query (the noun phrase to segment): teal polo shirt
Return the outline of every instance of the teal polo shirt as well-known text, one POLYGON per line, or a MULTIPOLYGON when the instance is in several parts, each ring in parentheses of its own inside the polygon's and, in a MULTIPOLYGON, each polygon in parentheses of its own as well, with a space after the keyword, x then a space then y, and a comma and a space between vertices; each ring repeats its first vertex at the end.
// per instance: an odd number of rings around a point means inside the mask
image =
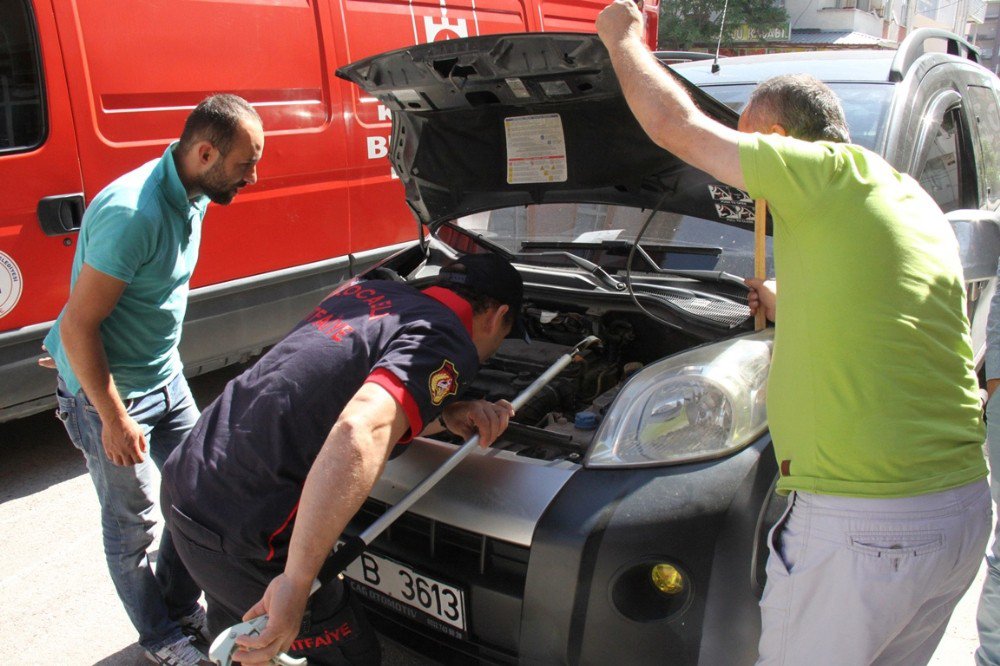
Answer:
MULTIPOLYGON (((84 264, 128 284, 113 311, 102 323, 100 331, 112 375, 122 399, 135 398, 162 387, 183 369, 178 350, 188 297, 189 282, 197 261, 202 222, 208 203, 207 196, 190 201, 178 175, 173 155, 176 142, 168 147, 160 159, 149 162, 117 179, 100 192, 87 209, 82 222, 72 268, 71 287, 75 285, 84 264)), ((60 336, 60 325, 65 309, 45 339, 45 344, 69 390, 75 395, 79 390, 80 384, 68 361, 60 336)))

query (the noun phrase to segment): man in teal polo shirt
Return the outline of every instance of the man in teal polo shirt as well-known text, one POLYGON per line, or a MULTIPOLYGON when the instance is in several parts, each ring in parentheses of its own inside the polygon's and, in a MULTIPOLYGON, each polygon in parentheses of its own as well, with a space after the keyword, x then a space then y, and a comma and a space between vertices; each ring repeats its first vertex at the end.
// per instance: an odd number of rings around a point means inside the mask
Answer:
POLYGON ((44 342, 58 370, 58 412, 72 441, 83 453, 101 504, 104 546, 111 577, 148 658, 159 665, 184 666, 207 663, 190 642, 190 636, 206 637, 204 611, 198 606, 199 591, 176 554, 168 530, 163 531, 154 576, 148 557, 155 524, 152 463, 160 467, 193 426, 199 414, 184 377, 178 350, 192 272, 197 260, 202 223, 209 201, 224 205, 230 203, 240 188, 254 183, 264 143, 261 119, 246 101, 233 95, 215 95, 202 101, 188 117, 180 140, 167 147, 164 155, 117 179, 96 196, 84 215, 72 269, 71 292, 67 303, 44 342))
MULTIPOLYGON (((662 147, 721 181, 768 201, 773 218, 775 271, 781 282, 781 322, 776 329, 768 392, 769 425, 780 472, 778 491, 789 495, 788 511, 771 532, 758 664, 920 664, 929 662, 954 607, 976 574, 989 535, 991 510, 982 445, 984 438, 957 242, 942 212, 914 180, 895 171, 881 157, 851 144, 840 104, 831 90, 810 76, 784 76, 766 81, 753 93, 736 131, 707 118, 643 45, 640 14, 632 0, 617 0, 598 17, 597 28, 608 49, 629 106, 649 136, 662 147)), ((752 302, 774 315, 773 295, 756 280, 752 302)))

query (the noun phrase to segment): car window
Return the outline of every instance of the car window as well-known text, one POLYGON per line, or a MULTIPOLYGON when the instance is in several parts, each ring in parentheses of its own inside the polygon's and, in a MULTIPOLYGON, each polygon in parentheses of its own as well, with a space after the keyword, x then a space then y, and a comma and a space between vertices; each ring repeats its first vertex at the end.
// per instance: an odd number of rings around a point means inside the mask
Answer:
POLYGON ((968 96, 974 116, 977 122, 980 146, 980 160, 981 179, 986 189, 986 197, 989 207, 994 208, 1000 199, 1000 113, 998 109, 996 96, 991 88, 979 86, 968 86, 968 96))
MULTIPOLYGON (((624 256, 593 252, 594 246, 606 241, 632 242, 650 215, 649 209, 590 203, 548 204, 506 208, 466 216, 455 220, 454 224, 475 236, 482 237, 516 254, 535 250, 547 244, 552 244, 599 263, 609 271, 624 268, 624 256)), ((641 243, 649 256, 660 268, 673 269, 721 270, 740 275, 753 275, 753 230, 668 212, 657 212, 642 236, 641 243)), ((467 251, 459 239, 448 233, 446 227, 440 230, 439 237, 457 250, 467 251)), ((767 256, 770 267, 771 240, 767 238, 767 256)), ((553 254, 552 263, 566 263, 561 261, 553 254)))
POLYGON ((957 107, 948 111, 944 116, 929 146, 926 160, 918 178, 921 185, 934 199, 944 212, 961 208, 960 155, 961 138, 959 109, 957 107))
POLYGON ((41 144, 44 136, 44 113, 38 46, 32 18, 26 3, 22 1, 0 2, 0 153, 31 149, 41 144))
MULTIPOLYGON (((827 84, 836 93, 842 104, 850 133, 853 142, 870 149, 874 149, 883 133, 894 88, 892 84, 872 83, 840 83, 835 82, 827 84)), ((718 85, 704 86, 703 90, 736 111, 740 113, 755 86, 750 84, 718 85)))

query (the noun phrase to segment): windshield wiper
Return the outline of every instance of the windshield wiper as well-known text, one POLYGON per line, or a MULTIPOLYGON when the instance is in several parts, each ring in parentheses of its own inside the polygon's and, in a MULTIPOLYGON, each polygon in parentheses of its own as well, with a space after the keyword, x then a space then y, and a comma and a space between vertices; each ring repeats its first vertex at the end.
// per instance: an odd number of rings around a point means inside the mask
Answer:
POLYGON ((646 251, 647 246, 654 249, 666 249, 676 252, 685 252, 695 254, 713 254, 717 256, 721 255, 723 248, 708 246, 676 245, 646 244, 637 246, 631 241, 617 239, 602 241, 603 249, 631 250, 634 245, 636 254, 647 264, 650 271, 657 274, 681 277, 703 282, 709 282, 739 285, 743 289, 747 288, 743 278, 724 271, 697 269, 677 269, 660 267, 646 251))
MULTIPOLYGON (((683 253, 719 256, 722 252, 722 248, 714 246, 663 244, 654 243, 640 245, 635 248, 637 257, 644 265, 639 270, 650 273, 679 277, 702 282, 732 284, 747 289, 742 277, 723 271, 698 269, 684 269, 662 268, 647 252, 645 248, 683 253)), ((569 241, 530 241, 522 243, 522 250, 531 249, 545 249, 562 250, 558 252, 519 253, 519 255, 535 256, 548 254, 566 256, 583 268, 589 271, 617 290, 625 290, 625 284, 613 277, 596 264, 574 254, 569 250, 630 251, 635 244, 631 241, 615 239, 592 242, 576 243, 569 241), (592 269, 596 269, 607 277, 603 277, 592 269)))
POLYGON ((625 283, 618 280, 612 276, 600 266, 579 256, 567 251, 551 251, 549 252, 526 252, 516 253, 515 257, 561 256, 567 258, 581 268, 585 270, 598 279, 607 286, 617 291, 625 291, 627 287, 625 283))
MULTIPOLYGON (((635 242, 623 239, 605 239, 598 241, 526 241, 521 244, 521 250, 535 249, 588 250, 630 250, 635 242)), ((720 246, 648 242, 641 245, 640 249, 648 248, 653 250, 673 252, 683 254, 693 254, 719 256, 723 250, 720 246)), ((646 255, 646 259, 651 259, 646 255)))

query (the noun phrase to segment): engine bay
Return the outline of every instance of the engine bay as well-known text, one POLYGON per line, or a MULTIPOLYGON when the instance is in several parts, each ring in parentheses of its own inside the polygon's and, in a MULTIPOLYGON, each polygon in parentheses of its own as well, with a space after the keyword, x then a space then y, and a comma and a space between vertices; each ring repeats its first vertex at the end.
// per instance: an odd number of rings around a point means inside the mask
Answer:
POLYGON ((586 336, 595 334, 602 342, 576 355, 572 363, 518 410, 504 434, 492 447, 538 460, 580 462, 590 446, 609 407, 628 378, 648 363, 706 341, 678 331, 667 331, 640 314, 625 311, 596 314, 566 308, 552 309, 535 303, 526 305, 523 315, 531 343, 516 339, 506 339, 495 355, 481 367, 477 376, 463 395, 463 399, 512 400, 561 356, 569 352, 586 336))

